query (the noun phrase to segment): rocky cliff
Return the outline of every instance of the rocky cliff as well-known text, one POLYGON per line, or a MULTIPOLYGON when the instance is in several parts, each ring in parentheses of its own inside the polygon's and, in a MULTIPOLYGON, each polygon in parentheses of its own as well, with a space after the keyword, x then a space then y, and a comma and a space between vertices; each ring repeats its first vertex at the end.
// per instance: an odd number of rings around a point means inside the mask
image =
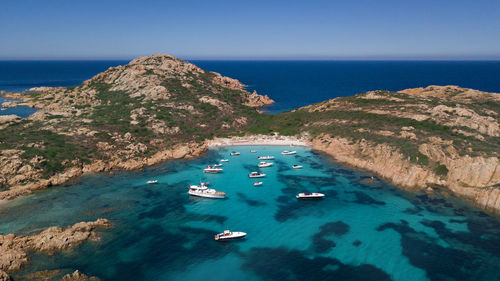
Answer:
POLYGON ((11 116, 0 117, 0 199, 11 199, 46 187, 63 183, 84 173, 95 172, 105 172, 115 169, 132 170, 159 163, 166 160, 199 156, 206 148, 204 141, 215 136, 225 136, 242 132, 248 121, 259 115, 257 108, 274 102, 267 97, 245 91, 244 85, 234 79, 203 70, 192 64, 169 55, 153 55, 134 59, 127 65, 112 67, 75 87, 37 87, 23 93, 3 94, 7 97, 19 99, 19 102, 8 102, 8 106, 21 104, 40 109, 26 120, 11 116))

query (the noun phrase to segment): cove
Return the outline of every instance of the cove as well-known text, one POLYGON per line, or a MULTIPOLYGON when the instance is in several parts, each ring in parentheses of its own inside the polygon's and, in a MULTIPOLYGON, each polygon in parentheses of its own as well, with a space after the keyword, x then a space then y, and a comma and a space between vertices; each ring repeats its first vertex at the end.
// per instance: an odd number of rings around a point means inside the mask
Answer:
POLYGON ((306 147, 294 147, 298 154, 283 156, 280 152, 291 148, 284 146, 236 146, 210 149, 205 156, 192 160, 170 161, 140 172, 85 176, 75 183, 57 187, 0 205, 0 234, 26 234, 52 226, 63 226, 104 217, 112 221, 113 227, 104 231, 100 242, 87 242, 71 251, 52 255, 34 254, 30 256, 31 262, 21 270, 12 274, 14 278, 22 280, 25 276, 36 271, 57 269, 67 273, 76 269, 104 280, 498 280, 500 265, 500 219, 455 198, 402 191, 379 179, 371 180, 371 174, 331 162, 328 157, 318 154, 306 147), (187 185, 207 180, 218 190, 227 192, 227 200, 212 200, 187 196, 187 185), (274 166, 260 169, 267 175, 262 186, 254 187, 246 174, 257 170, 257 155, 275 155, 274 166), (226 229, 248 232, 246 239, 228 242, 214 242, 213 235, 226 229), (297 201, 295 194, 305 191, 326 193, 326 198, 320 201, 297 201), (222 174, 203 174, 202 169, 207 165, 216 163, 223 158, 229 159, 222 174), (156 178, 159 184, 149 185, 145 182, 156 178), (232 150, 241 152, 240 156, 228 156, 232 150), (291 169, 292 164, 301 164, 304 169, 291 169))

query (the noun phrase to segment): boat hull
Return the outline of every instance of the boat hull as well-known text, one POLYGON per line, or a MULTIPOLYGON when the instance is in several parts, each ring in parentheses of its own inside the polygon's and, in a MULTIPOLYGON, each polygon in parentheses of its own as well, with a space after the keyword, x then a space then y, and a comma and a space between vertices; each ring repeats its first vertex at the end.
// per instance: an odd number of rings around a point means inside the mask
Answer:
POLYGON ((207 194, 192 192, 188 192, 189 195, 194 196, 205 198, 214 199, 223 199, 225 198, 225 194, 207 194))
POLYGON ((247 234, 243 232, 234 232, 229 236, 222 236, 219 234, 215 236, 215 240, 218 241, 227 241, 239 239, 244 238, 247 234))

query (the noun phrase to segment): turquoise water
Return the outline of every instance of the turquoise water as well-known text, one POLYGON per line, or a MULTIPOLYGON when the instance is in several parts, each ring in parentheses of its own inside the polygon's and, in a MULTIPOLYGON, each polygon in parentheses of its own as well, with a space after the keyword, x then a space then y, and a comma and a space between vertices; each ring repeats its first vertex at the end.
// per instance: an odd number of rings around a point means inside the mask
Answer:
POLYGON ((371 174, 339 165, 305 147, 295 147, 297 155, 282 156, 278 153, 290 147, 241 146, 209 150, 206 156, 195 160, 173 161, 147 169, 142 172, 86 176, 77 182, 18 199, 0 207, 0 233, 24 234, 56 225, 70 225, 76 222, 108 217, 115 227, 103 231, 101 242, 86 242, 72 251, 53 255, 37 254, 31 256, 32 263, 13 275, 21 280, 26 274, 39 270, 58 269, 67 272, 77 269, 105 280, 500 280, 500 220, 454 198, 431 197, 402 191, 378 179, 370 181, 371 174), (188 197, 186 185, 201 181, 209 181, 216 189, 227 192, 228 199, 218 200, 188 197), (262 186, 254 187, 246 174, 257 169, 257 155, 276 155, 275 166, 261 169, 267 175, 262 186), (215 242, 213 236, 227 228, 248 233, 246 239, 230 242, 215 242), (205 165, 214 163, 221 158, 229 158, 222 174, 207 175, 201 172, 205 165), (326 199, 319 201, 297 201, 294 195, 305 190, 326 193, 326 199), (159 179, 158 185, 146 185, 146 180, 159 179), (229 157, 231 150, 241 151, 241 156, 229 157), (305 168, 297 170, 291 168, 291 164, 301 164, 305 168), (254 148, 258 153, 249 153, 254 148))

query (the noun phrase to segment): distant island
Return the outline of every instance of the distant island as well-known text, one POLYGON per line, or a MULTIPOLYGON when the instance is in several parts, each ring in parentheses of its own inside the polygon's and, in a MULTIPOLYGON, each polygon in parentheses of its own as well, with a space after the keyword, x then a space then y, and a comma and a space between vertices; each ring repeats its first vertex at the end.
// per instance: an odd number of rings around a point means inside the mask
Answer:
POLYGON ((3 107, 23 105, 40 109, 25 120, 14 115, 0 116, 0 200, 8 200, 72 180, 86 173, 109 172, 115 170, 135 170, 171 159, 199 157, 215 140, 226 144, 246 142, 261 144, 305 144, 332 157, 336 161, 373 172, 396 185, 408 189, 423 189, 430 193, 437 190, 464 198, 484 209, 500 214, 500 129, 499 125, 500 95, 452 86, 432 86, 395 92, 373 91, 350 97, 337 98, 279 114, 268 114, 258 109, 274 102, 269 97, 246 91, 245 85, 234 79, 201 69, 192 64, 169 55, 159 55, 138 58, 123 66, 113 67, 75 87, 37 87, 21 93, 3 93, 4 97, 18 100, 5 102, 3 107))

